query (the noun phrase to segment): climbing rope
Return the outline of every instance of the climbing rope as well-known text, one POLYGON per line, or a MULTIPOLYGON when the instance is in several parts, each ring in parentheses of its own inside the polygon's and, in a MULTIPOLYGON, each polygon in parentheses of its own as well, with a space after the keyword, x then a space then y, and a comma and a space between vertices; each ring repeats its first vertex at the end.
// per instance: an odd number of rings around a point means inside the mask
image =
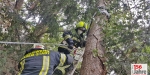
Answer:
POLYGON ((45 44, 58 45, 62 45, 64 44, 60 44, 48 43, 35 43, 23 42, 10 42, 0 41, 1 44, 45 44))

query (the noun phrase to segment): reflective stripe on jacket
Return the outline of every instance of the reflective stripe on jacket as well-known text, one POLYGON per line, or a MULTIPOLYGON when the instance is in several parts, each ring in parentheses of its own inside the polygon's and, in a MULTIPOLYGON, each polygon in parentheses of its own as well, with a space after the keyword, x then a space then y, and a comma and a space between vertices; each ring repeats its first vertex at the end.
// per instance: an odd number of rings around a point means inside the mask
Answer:
POLYGON ((61 54, 58 52, 51 51, 47 50, 45 50, 39 49, 41 50, 34 49, 34 50, 32 49, 28 51, 27 51, 24 56, 19 63, 18 67, 20 70, 19 74, 17 75, 52 75, 52 74, 54 70, 58 65, 63 66, 66 61, 66 56, 65 54, 61 54))

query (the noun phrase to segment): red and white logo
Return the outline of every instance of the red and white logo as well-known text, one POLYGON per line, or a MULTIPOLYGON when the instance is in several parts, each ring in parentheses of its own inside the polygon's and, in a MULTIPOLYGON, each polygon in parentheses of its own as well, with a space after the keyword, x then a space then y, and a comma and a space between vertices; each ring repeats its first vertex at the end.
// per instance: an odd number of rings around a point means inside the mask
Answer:
POLYGON ((131 75, 147 75, 147 64, 131 64, 131 75))

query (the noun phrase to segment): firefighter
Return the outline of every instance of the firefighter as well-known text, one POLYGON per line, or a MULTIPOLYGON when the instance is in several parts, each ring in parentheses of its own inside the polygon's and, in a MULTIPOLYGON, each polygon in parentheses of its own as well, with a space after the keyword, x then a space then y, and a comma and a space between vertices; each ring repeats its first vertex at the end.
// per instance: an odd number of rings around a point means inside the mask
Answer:
MULTIPOLYGON (((60 43, 63 44, 68 45, 68 48, 71 49, 81 47, 81 48, 85 47, 87 33, 88 29, 88 25, 83 21, 80 21, 80 22, 76 24, 76 28, 72 31, 64 31, 63 36, 64 40, 60 43)), ((64 48, 60 46, 59 48, 58 46, 58 51, 63 53, 68 54, 71 52, 67 50, 69 49, 64 48)))
POLYGON ((18 65, 19 70, 19 74, 17 75, 52 75, 53 73, 53 72, 57 66, 61 66, 70 65, 73 61, 72 55, 71 57, 69 54, 65 54, 57 52, 44 49, 44 46, 42 45, 34 45, 34 48, 31 49, 26 51, 25 55, 22 57, 18 65))
MULTIPOLYGON (((77 49, 75 48, 81 47, 81 48, 85 47, 86 38, 87 34, 88 26, 84 21, 80 21, 80 22, 76 24, 76 28, 71 31, 64 31, 62 37, 63 35, 64 40, 60 43, 66 46, 65 47, 63 46, 59 46, 58 48, 58 52, 66 54, 70 54, 72 52, 74 54, 71 54, 75 59, 76 51, 77 49)), ((71 64, 70 67, 69 67, 65 69, 68 74, 73 70, 74 66, 74 64, 75 62, 71 64)))
POLYGON ((77 48, 79 47, 83 48, 81 47, 85 47, 86 40, 88 32, 88 27, 87 23, 83 22, 85 21, 80 21, 80 22, 76 24, 75 32, 77 32, 73 34, 73 38, 75 45, 77 48))

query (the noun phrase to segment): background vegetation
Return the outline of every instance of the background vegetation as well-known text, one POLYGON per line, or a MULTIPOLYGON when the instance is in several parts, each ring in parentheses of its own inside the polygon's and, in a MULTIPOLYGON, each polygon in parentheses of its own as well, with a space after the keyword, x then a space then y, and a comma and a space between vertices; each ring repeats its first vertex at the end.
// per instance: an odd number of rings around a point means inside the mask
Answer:
MULTIPOLYGON (((96 0, 15 0, 0 0, 0 41, 11 42, 19 42, 42 43, 50 43, 52 44, 46 45, 48 49, 57 50, 57 44, 59 44, 62 39, 61 36, 62 32, 61 32, 63 28, 70 29, 74 28, 75 25, 78 21, 83 20, 89 24, 90 23, 95 12, 99 12, 94 9, 97 9, 96 5, 96 0)), ((108 74, 114 72, 119 75, 130 75, 130 67, 131 63, 144 63, 148 64, 148 70, 150 73, 150 6, 150 2, 147 0, 105 0, 106 2, 107 9, 111 15, 111 17, 107 23, 103 26, 104 38, 104 46, 106 49, 106 54, 107 60, 106 65, 108 74)), ((1 56, 0 65, 0 75, 14 75, 18 72, 17 66, 19 59, 23 56, 24 52, 32 46, 31 44, 27 45, 28 44, 14 44, 0 43, 0 58, 1 56)))

